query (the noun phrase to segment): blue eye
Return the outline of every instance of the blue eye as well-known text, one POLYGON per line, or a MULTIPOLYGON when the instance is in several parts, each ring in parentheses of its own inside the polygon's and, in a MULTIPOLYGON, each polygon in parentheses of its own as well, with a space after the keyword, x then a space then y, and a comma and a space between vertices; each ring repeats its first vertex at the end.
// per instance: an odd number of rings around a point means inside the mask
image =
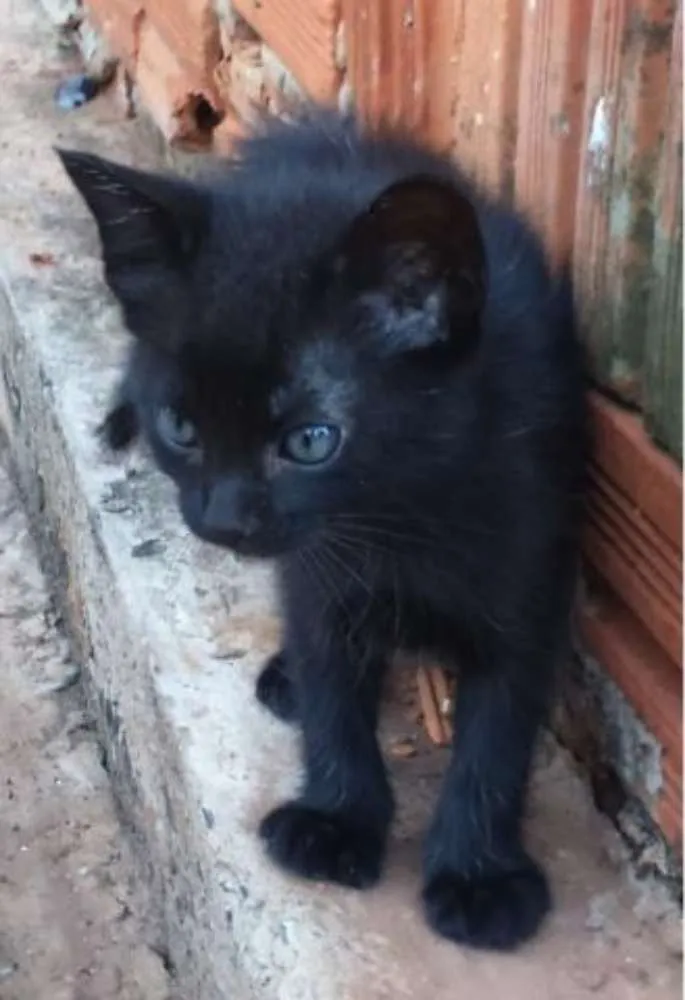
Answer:
POLYGON ((324 463, 334 455, 340 443, 341 435, 340 429, 332 425, 322 424, 311 424, 301 426, 288 431, 283 438, 281 444, 281 454, 288 459, 301 465, 316 465, 324 463))
POLYGON ((156 417, 156 428, 164 443, 173 450, 182 453, 196 452, 199 448, 199 436, 193 423, 174 407, 168 405, 159 408, 156 417))

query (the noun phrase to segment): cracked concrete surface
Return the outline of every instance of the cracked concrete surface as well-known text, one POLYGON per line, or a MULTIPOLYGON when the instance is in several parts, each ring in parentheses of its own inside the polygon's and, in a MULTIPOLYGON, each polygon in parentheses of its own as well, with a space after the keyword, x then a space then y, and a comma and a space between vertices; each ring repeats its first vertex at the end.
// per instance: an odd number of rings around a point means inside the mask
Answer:
MULTIPOLYGON (((585 786, 564 754, 549 742, 541 750, 529 817, 530 846, 550 870, 557 907, 537 942, 517 956, 474 955, 437 940, 425 928, 417 901, 419 839, 444 766, 444 754, 420 743, 417 755, 391 764, 401 806, 385 881, 368 895, 300 883, 274 870, 265 860, 254 831, 262 812, 289 792, 297 780, 296 734, 264 714, 253 698, 255 672, 279 639, 267 568, 246 564, 198 544, 179 524, 170 490, 138 453, 122 464, 100 453, 92 433, 117 370, 124 341, 116 314, 103 290, 93 228, 50 151, 54 143, 86 147, 145 166, 155 158, 135 122, 123 121, 115 103, 106 97, 69 116, 58 112, 51 101, 55 84, 69 69, 31 0, 1 0, 0 76, 3 82, 0 129, 0 420, 8 429, 16 465, 42 553, 80 660, 120 806, 133 833, 184 1000, 223 1000, 252 997, 268 1000, 440 1000, 463 998, 579 1000, 673 1000, 680 995, 680 923, 656 888, 629 884, 616 834, 595 811, 585 786)), ((415 734, 413 724, 396 703, 384 731, 385 742, 415 734)), ((55 906, 53 922, 71 924, 68 911, 55 906)), ((6 937, 12 929, 11 914, 0 917, 6 937)), ((47 985, 38 1000, 56 993, 47 985)))
POLYGON ((0 448, 0 666, 3 686, 0 701, 0 999, 5 1000, 172 1000, 172 985, 156 946, 152 919, 115 812, 108 776, 102 768, 91 719, 84 708, 77 667, 68 654, 67 642, 58 630, 16 490, 11 485, 2 463, 6 456, 0 448))

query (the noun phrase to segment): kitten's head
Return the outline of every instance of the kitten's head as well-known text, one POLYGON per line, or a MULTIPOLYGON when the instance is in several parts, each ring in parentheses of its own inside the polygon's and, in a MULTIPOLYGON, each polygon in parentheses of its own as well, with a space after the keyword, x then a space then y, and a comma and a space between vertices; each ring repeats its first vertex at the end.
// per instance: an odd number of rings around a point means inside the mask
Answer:
POLYGON ((85 154, 62 152, 62 161, 98 224, 106 276, 136 342, 123 402, 110 418, 110 439, 122 447, 141 427, 160 466, 178 485, 182 512, 190 528, 201 537, 243 553, 274 556, 307 544, 322 531, 352 529, 410 493, 431 450, 431 401, 467 360, 476 341, 485 294, 484 252, 475 212, 468 199, 448 180, 423 173, 388 181, 368 171, 349 177, 338 167, 271 163, 232 165, 220 184, 209 185, 147 174, 85 154))

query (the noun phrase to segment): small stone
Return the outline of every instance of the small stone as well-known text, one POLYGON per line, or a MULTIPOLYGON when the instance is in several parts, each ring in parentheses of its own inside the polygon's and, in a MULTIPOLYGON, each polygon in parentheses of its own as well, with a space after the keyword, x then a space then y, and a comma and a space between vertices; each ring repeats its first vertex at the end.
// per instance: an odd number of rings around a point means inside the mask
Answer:
POLYGON ((131 554, 134 558, 148 558, 162 554, 165 550, 165 545, 161 540, 153 538, 142 542, 132 547, 131 554))
POLYGON ((30 253, 29 258, 30 262, 35 266, 39 267, 44 266, 50 266, 55 264, 55 258, 53 254, 45 251, 40 251, 36 252, 30 253))
POLYGON ((18 971, 19 967, 18 963, 0 959, 0 982, 6 981, 8 979, 18 971))
POLYGON ((111 483, 107 489, 102 493, 100 501, 102 508, 109 513, 123 513, 131 511, 131 500, 130 489, 126 481, 117 481, 111 483))
POLYGON ((610 894, 596 895, 590 900, 588 908, 588 913, 585 923, 585 927, 589 930, 595 932, 600 932, 605 930, 610 919, 611 914, 615 907, 615 899, 610 894))
POLYGON ((412 738, 403 738, 396 741, 390 746, 389 751, 390 755, 396 759, 410 759, 417 755, 417 748, 415 742, 412 738))
POLYGON ((247 655, 247 651, 243 648, 237 647, 232 644, 223 644, 219 641, 215 645, 210 654, 212 659, 219 660, 233 661, 242 659, 247 655))
POLYGON ((609 981, 609 975, 607 971, 599 970, 592 976, 588 978, 587 985, 587 989, 592 993, 598 993, 603 990, 609 981))
POLYGON ((76 664, 66 663, 63 677, 57 681, 53 689, 54 693, 61 693, 73 687, 80 681, 81 675, 81 668, 76 664))
POLYGON ((55 27, 65 30, 69 30, 73 31, 79 23, 83 14, 79 0, 42 0, 42 5, 55 27))
POLYGON ((579 965, 573 972, 572 976, 574 983, 582 992, 582 996, 589 994, 594 994, 602 992, 609 981, 610 977, 609 973, 605 967, 599 967, 591 963, 579 965))
POLYGON ((643 968, 641 964, 638 964, 634 957, 627 955, 624 959, 623 967, 621 971, 623 976, 629 983, 633 983, 643 987, 648 987, 651 983, 651 977, 648 971, 643 968))
POLYGON ((18 625, 18 629, 24 637, 35 642, 39 642, 45 638, 46 627, 42 617, 36 615, 22 620, 18 625))

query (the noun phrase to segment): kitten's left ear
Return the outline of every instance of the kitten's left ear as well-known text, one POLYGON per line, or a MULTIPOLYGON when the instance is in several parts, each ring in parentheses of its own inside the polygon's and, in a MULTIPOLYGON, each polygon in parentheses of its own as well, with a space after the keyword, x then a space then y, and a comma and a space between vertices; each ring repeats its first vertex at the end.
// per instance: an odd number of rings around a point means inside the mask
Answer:
POLYGON ((354 289, 377 312, 387 353, 425 347, 473 331, 486 299, 486 263, 484 247, 476 212, 470 200, 448 181, 428 176, 416 176, 390 185, 353 223, 343 241, 340 262, 343 273, 354 289))
POLYGON ((148 173, 109 161, 94 155, 72 151, 56 150, 68 175, 86 203, 98 227, 107 282, 123 307, 127 323, 133 334, 169 348, 174 319, 171 301, 206 229, 209 212, 208 198, 202 189, 182 179, 148 173))
POLYGON ((206 219, 207 209, 203 195, 194 185, 182 179, 145 172, 86 153, 56 149, 67 173, 89 208, 97 224, 108 262, 114 262, 119 255, 161 259, 170 264, 181 261, 184 255, 193 250, 193 237, 206 219))

